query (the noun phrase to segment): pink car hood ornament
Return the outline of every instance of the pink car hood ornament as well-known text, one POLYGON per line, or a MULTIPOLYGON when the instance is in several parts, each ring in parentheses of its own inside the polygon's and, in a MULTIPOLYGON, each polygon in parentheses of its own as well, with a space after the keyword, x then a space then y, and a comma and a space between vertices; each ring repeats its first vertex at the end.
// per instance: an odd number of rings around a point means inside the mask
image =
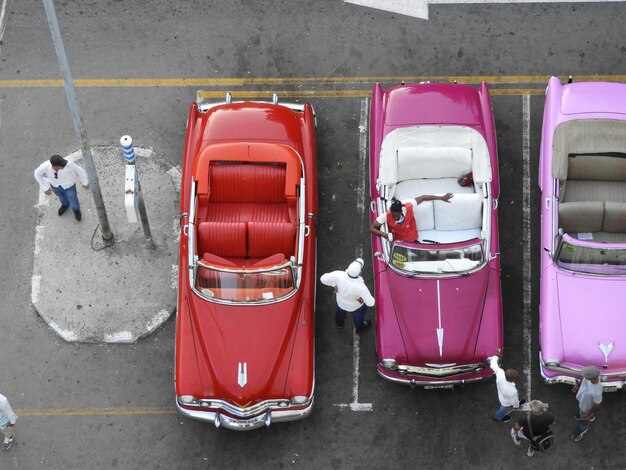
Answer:
POLYGON ((605 364, 608 364, 608 357, 611 352, 614 348, 614 344, 615 343, 611 342, 607 345, 604 344, 600 342, 598 342, 598 346, 604 355, 605 357, 605 364))

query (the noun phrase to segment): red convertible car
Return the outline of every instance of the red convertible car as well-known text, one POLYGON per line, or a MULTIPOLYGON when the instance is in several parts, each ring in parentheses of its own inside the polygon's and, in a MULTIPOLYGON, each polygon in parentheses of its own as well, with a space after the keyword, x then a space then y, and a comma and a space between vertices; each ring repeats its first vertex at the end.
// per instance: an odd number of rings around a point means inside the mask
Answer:
POLYGON ((372 236, 375 281, 377 369, 379 374, 390 381, 429 388, 451 388, 458 384, 484 379, 493 373, 484 361, 502 346, 502 315, 497 207, 499 192, 498 167, 494 121, 487 84, 482 83, 479 88, 458 84, 423 83, 393 87, 385 91, 378 84, 374 87, 370 115, 370 179, 372 227, 378 227, 372 236), (393 198, 402 202, 407 214, 393 222, 390 211, 393 198), (411 239, 381 237, 390 233, 410 234, 411 239), (400 231, 394 231, 397 225, 405 223, 400 231))
POLYGON ((276 94, 272 102, 235 102, 228 93, 225 102, 209 103, 200 100, 192 105, 188 117, 181 190, 181 225, 175 367, 176 407, 183 415, 235 430, 248 430, 306 417, 313 408, 314 372, 314 316, 316 249, 317 181, 314 110, 309 104, 279 103, 276 94))

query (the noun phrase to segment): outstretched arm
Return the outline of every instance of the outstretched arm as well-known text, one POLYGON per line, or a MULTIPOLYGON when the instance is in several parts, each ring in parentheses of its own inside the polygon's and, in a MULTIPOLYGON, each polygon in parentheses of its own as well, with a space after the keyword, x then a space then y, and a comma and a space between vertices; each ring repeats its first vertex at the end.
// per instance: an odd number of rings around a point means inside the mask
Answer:
POLYGON ((455 195, 452 193, 446 193, 446 194, 442 196, 432 195, 425 195, 419 196, 415 198, 416 203, 419 204, 425 201, 440 200, 445 202, 449 202, 449 200, 455 195))
POLYGON ((369 231, 374 234, 382 238, 392 240, 392 235, 391 233, 387 233, 380 230, 382 224, 377 221, 374 221, 370 226, 369 231))

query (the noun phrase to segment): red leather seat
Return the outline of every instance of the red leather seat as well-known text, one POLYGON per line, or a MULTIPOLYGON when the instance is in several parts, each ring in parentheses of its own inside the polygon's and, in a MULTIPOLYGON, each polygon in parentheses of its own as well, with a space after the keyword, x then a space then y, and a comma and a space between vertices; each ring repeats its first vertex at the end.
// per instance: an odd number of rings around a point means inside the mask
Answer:
POLYGON ((246 222, 204 222, 199 224, 197 232, 198 236, 197 247, 198 245, 198 254, 211 253, 221 257, 246 257, 246 222))
POLYGON ((227 267, 236 267, 237 265, 233 262, 212 253, 205 252, 202 257, 203 261, 210 265, 219 265, 227 267))
POLYGON ((248 223, 248 256, 252 258, 262 258, 270 256, 277 253, 284 253, 287 258, 295 253, 295 240, 296 228, 293 224, 286 222, 257 222, 253 221, 248 223))
POLYGON ((205 211, 207 221, 248 222, 246 221, 279 222, 285 222, 289 221, 289 212, 287 203, 261 203, 257 204, 251 203, 239 203, 231 202, 229 203, 210 203, 205 211))
POLYGON ((247 164, 214 164, 210 166, 209 184, 210 202, 245 203, 280 203, 285 202, 285 182, 286 168, 281 165, 247 164))

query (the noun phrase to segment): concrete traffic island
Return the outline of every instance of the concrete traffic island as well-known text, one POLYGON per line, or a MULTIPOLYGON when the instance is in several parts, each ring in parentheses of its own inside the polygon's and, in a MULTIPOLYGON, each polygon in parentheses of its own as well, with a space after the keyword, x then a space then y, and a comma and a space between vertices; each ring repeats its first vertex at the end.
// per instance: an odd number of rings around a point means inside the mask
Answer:
MULTIPOLYGON (((141 222, 133 224, 128 222, 124 201, 125 165, 120 147, 91 147, 110 227, 114 237, 114 243, 108 247, 102 240, 98 218, 90 193, 78 185, 78 194, 81 205, 82 221, 76 221, 71 209, 61 216, 56 215, 60 204, 56 195, 45 196, 41 191, 38 206, 38 223, 36 228, 31 298, 32 303, 39 314, 52 330, 68 342, 104 343, 131 343, 153 332, 170 317, 176 307, 177 267, 179 232, 178 218, 180 185, 180 170, 168 166, 163 158, 148 149, 135 148, 138 169, 154 247, 148 249, 141 222)), ((82 166, 80 151, 66 157, 82 166)))

